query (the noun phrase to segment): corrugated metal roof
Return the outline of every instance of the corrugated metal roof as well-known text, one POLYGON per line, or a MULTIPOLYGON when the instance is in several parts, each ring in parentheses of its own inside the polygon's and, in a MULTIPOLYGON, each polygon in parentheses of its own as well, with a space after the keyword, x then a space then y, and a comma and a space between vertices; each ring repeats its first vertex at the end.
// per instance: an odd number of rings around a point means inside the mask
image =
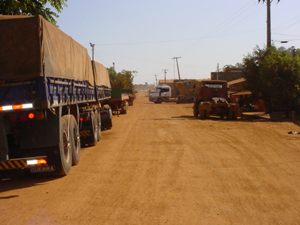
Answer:
POLYGON ((236 79, 228 82, 228 84, 229 86, 235 84, 244 82, 247 80, 244 78, 238 78, 240 79, 236 79))

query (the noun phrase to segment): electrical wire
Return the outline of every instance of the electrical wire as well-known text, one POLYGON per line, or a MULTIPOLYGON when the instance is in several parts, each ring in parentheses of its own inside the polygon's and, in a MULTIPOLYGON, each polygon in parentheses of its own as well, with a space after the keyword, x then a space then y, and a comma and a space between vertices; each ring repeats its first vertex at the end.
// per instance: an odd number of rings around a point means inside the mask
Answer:
MULTIPOLYGON (((221 38, 219 35, 223 33, 222 37, 224 37, 224 35, 223 31, 228 30, 230 30, 227 25, 232 25, 236 23, 238 21, 242 21, 240 16, 251 9, 251 8, 248 7, 253 3, 253 0, 249 0, 244 4, 228 17, 224 19, 219 23, 215 26, 213 31, 206 34, 202 36, 194 38, 178 39, 169 40, 149 41, 138 41, 126 42, 104 43, 100 43, 96 45, 105 46, 122 46, 137 45, 158 44, 165 44, 175 42, 197 41, 200 41, 206 39, 217 38, 221 38)), ((231 31, 229 35, 233 35, 231 31)), ((242 17, 245 18, 247 17, 242 17)))

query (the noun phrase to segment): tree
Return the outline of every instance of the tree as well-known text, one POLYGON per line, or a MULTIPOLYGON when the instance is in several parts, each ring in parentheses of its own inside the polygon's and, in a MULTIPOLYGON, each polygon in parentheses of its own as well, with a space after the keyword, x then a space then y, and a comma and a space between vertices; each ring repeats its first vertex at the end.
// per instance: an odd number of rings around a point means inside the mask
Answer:
POLYGON ((266 49, 262 49, 256 48, 252 54, 245 57, 243 61, 244 66, 243 71, 245 75, 247 86, 254 96, 261 98, 265 101, 269 112, 276 111, 285 111, 294 110, 296 99, 299 98, 300 88, 300 58, 298 54, 293 54, 288 50, 282 51, 273 47, 266 49))
POLYGON ((58 15, 66 4, 67 0, 0 0, 0 14, 9 15, 41 15, 47 20, 54 24, 56 24, 56 19, 58 15), (51 8, 48 7, 50 6, 51 8))
POLYGON ((242 67, 243 65, 239 63, 236 63, 236 65, 225 65, 223 68, 223 72, 227 72, 240 71, 242 70, 242 67))
POLYGON ((135 71, 123 70, 121 72, 117 73, 113 67, 109 68, 108 69, 108 70, 112 87, 115 88, 119 88, 129 90, 127 91, 132 92, 133 90, 133 83, 134 75, 135 71))

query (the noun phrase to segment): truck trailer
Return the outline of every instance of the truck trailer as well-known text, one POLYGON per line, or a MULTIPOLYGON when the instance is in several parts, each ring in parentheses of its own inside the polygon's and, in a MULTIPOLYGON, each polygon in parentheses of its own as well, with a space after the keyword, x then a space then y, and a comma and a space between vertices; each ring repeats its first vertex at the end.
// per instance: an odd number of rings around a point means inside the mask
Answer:
POLYGON ((52 171, 58 175, 67 175, 72 166, 79 163, 81 146, 90 145, 95 145, 101 136, 101 122, 104 123, 100 116, 105 117, 107 127, 111 126, 111 109, 106 105, 111 97, 111 90, 109 81, 102 82, 101 72, 97 63, 91 60, 86 49, 66 34, 40 16, 0 16, 0 170, 23 169, 28 169, 32 171, 52 171))
POLYGON ((184 103, 190 103, 194 102, 195 98, 196 90, 197 86, 200 82, 200 80, 190 79, 187 79, 183 80, 175 80, 174 83, 175 90, 176 96, 176 102, 177 104, 184 103))

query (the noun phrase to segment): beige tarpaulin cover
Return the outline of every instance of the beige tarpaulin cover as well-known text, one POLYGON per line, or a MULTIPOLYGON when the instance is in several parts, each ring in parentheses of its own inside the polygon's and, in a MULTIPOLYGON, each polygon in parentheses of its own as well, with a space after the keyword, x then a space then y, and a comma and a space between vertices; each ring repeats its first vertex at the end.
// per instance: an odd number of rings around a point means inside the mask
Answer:
POLYGON ((17 16, 0 16, 0 80, 27 80, 41 76, 65 78, 77 80, 86 80, 93 85, 93 78, 91 62, 87 50, 69 36, 47 21, 40 16, 33 17, 17 16))
POLYGON ((97 85, 101 85, 111 88, 111 86, 109 76, 108 70, 101 64, 97 62, 95 62, 95 66, 96 72, 95 80, 97 85))

